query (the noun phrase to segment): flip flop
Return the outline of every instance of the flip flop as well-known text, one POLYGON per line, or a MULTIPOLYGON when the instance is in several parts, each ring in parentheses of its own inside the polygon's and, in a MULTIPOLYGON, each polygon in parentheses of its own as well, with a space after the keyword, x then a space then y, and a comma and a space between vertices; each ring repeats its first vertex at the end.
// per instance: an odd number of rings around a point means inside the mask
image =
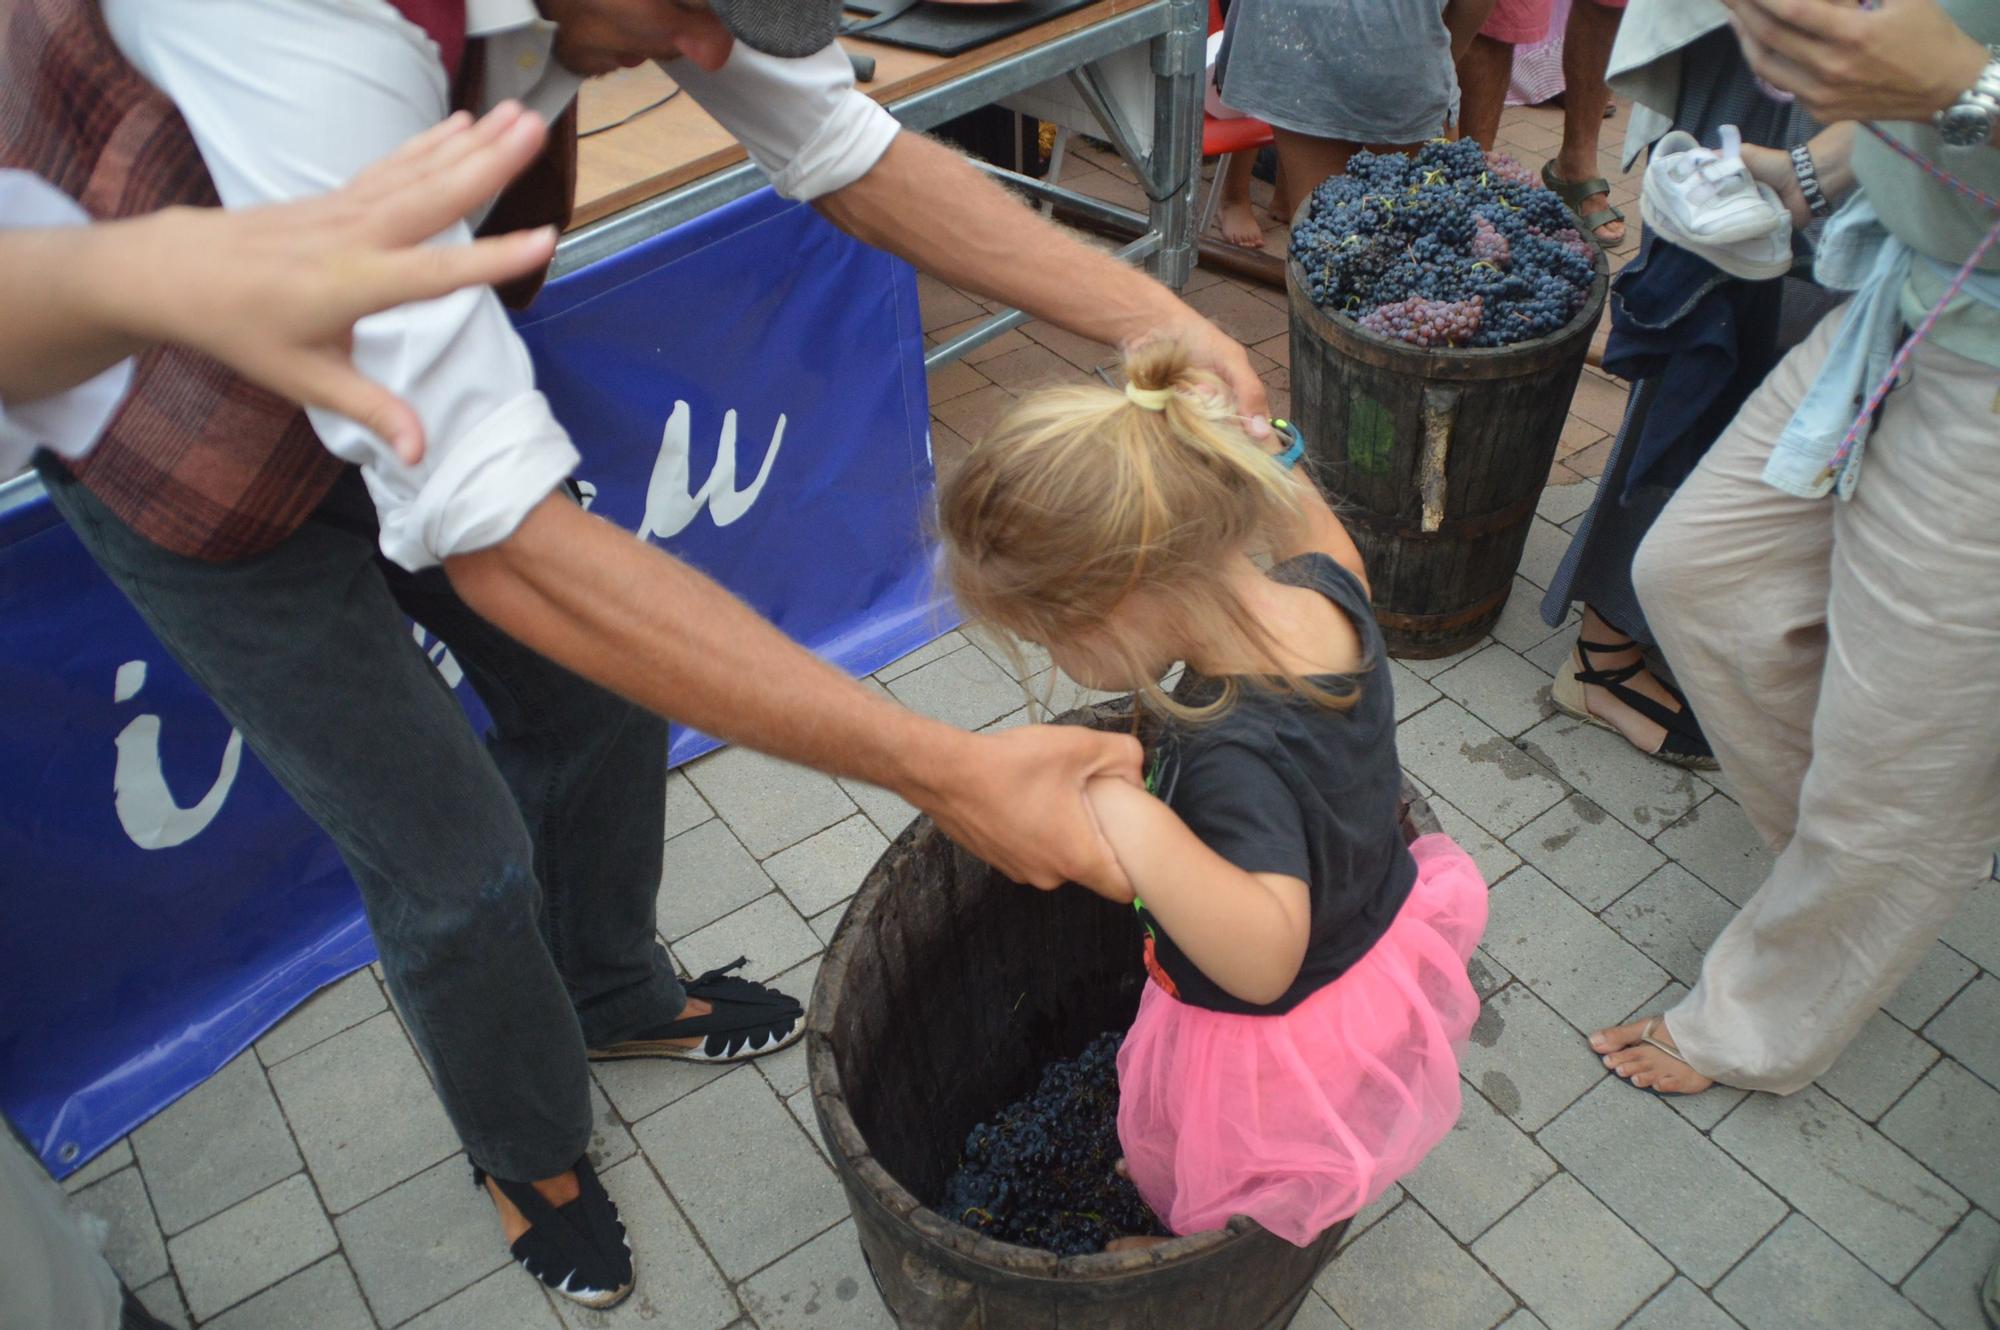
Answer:
MULTIPOLYGON (((1688 1068, 1692 1072, 1696 1071, 1677 1047, 1672 1044, 1670 1036, 1663 1039, 1654 1037, 1654 1031, 1659 1028, 1664 1037, 1663 1016, 1649 1016, 1642 1027, 1638 1042, 1662 1052, 1688 1068)), ((1664 1090, 1654 1086, 1637 1086, 1629 1077, 1619 1077, 1623 1082, 1632 1088, 1663 1098, 1670 1097, 1684 1097, 1693 1092, 1664 1090)))
MULTIPOLYGON (((1579 181, 1566 181, 1556 175, 1552 158, 1540 169, 1543 184, 1559 196, 1579 222, 1581 231, 1602 247, 1611 247, 1596 235, 1599 228, 1614 222, 1626 222, 1622 211, 1608 201, 1610 183, 1603 177, 1594 177, 1579 181), (1607 195, 1605 207, 1586 214, 1581 211, 1584 200, 1599 194, 1607 195)), ((1625 237, 1621 237, 1617 244, 1623 244, 1625 237)))

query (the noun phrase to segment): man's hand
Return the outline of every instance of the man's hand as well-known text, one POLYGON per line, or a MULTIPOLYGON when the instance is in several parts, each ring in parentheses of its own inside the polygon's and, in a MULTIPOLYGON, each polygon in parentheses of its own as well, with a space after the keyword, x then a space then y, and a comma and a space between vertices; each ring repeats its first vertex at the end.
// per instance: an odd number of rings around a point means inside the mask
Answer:
POLYGON ((1244 348, 1213 325, 1190 310, 1188 318, 1166 330, 1166 335, 1178 338, 1189 348, 1192 363, 1217 375, 1228 388, 1251 436, 1262 441, 1274 438, 1269 426, 1269 403, 1266 387, 1251 366, 1244 348))
POLYGON ((1135 738, 1069 726, 1038 725, 969 737, 963 760, 956 761, 925 809, 952 839, 1014 880, 1048 890, 1075 881, 1116 902, 1130 903, 1134 892, 1089 808, 1084 791, 1092 777, 1116 777, 1136 784, 1140 782, 1141 748, 1135 738))
POLYGON ((1989 57, 1983 45, 1960 29, 1934 0, 1882 0, 1878 9, 1861 9, 1855 0, 1722 0, 1732 12, 1732 23, 1752 70, 1775 86, 1795 93, 1816 119, 1828 124, 1845 120, 1925 121, 1974 85, 1989 57))
POLYGON ((411 405, 359 373, 349 360, 353 327, 360 318, 402 304, 438 297, 465 286, 501 282, 547 263, 556 241, 553 227, 451 246, 424 244, 491 198, 541 151, 547 129, 539 117, 510 102, 476 122, 460 112, 324 197, 240 210, 178 208, 94 229, 106 260, 101 298, 110 318, 141 341, 172 341, 199 349, 281 396, 353 418, 390 443, 406 463, 422 457, 425 435, 411 405))

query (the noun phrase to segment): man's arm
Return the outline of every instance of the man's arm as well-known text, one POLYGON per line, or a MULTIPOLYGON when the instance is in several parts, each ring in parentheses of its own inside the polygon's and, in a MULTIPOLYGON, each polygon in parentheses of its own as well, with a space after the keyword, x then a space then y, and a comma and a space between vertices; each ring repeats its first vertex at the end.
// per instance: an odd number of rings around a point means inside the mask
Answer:
POLYGON ((1935 0, 1888 0, 1865 10, 1850 0, 1723 0, 1752 70, 1776 86, 1795 93, 1817 120, 1827 124, 1845 120, 1927 121, 1973 86, 1991 56, 1980 42, 1959 28, 1935 0))
POLYGON ((954 152, 907 130, 897 136, 873 168, 853 183, 813 201, 826 217, 857 238, 893 253, 946 282, 995 298, 1078 334, 1118 346, 1161 334, 1187 342, 1197 363, 1216 372, 1230 388, 1241 412, 1257 421, 1252 433, 1267 433, 1261 422, 1269 410, 1266 392, 1241 347, 1155 280, 1049 223, 954 152))
POLYGON ((932 815, 948 835, 1017 880, 1049 888, 1071 879, 1114 891, 1123 885, 1123 873, 1090 819, 1081 794, 1093 776, 1139 779, 1140 752, 1132 737, 1039 725, 990 735, 971 735, 893 704, 810 654, 704 575, 563 499, 549 498, 533 509, 510 538, 491 548, 448 558, 445 570, 465 602, 517 640, 650 710, 779 757, 885 786, 932 815))

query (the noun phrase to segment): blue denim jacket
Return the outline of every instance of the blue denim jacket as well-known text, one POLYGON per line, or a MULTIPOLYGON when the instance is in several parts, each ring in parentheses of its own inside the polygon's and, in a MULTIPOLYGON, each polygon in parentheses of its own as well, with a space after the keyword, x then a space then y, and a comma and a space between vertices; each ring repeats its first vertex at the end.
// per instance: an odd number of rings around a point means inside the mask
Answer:
MULTIPOLYGON (((1828 224, 1818 249, 1814 275, 1823 286, 1856 292, 1845 308, 1839 332, 1824 364, 1777 440, 1762 479, 1780 490, 1805 498, 1821 498, 1831 492, 1850 498, 1857 483, 1869 432, 1865 429, 1844 462, 1836 468, 1834 457, 1867 396, 1887 371, 1903 336, 1901 296, 1915 264, 1930 264, 1948 282, 1957 270, 1915 252, 1885 228, 1863 192, 1852 197, 1828 224)), ((2000 274, 1974 270, 1963 287, 1964 295, 2000 309, 2000 274)))

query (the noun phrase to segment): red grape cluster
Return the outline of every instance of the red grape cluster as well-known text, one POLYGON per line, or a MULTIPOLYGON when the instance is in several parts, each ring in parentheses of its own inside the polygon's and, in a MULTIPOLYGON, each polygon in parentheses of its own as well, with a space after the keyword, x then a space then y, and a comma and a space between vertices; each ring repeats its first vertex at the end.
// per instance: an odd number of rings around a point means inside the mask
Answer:
POLYGON ((1378 336, 1426 348, 1468 345, 1480 330, 1483 316, 1483 299, 1477 296, 1464 300, 1439 300, 1413 296, 1393 303, 1381 305, 1362 316, 1357 322, 1363 329, 1378 336))
POLYGON ((1534 173, 1509 154, 1501 152, 1486 152, 1485 157, 1488 171, 1505 181, 1532 188, 1542 185, 1534 173))
POLYGON ((1474 215, 1474 236, 1470 244, 1470 250, 1475 260, 1505 269, 1510 261, 1511 247, 1505 235, 1496 228, 1486 217, 1474 215))

